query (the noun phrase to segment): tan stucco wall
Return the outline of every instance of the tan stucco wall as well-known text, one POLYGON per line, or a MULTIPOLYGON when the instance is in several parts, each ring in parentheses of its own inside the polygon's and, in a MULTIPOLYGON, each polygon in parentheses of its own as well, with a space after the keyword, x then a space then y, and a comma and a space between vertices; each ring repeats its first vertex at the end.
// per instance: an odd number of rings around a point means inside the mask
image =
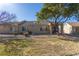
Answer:
POLYGON ((45 30, 47 26, 47 25, 35 24, 28 24, 24 23, 26 24, 20 25, 20 29, 18 30, 22 31, 22 27, 25 27, 26 29, 27 32, 28 30, 32 32, 33 33, 47 33, 49 32, 45 30), (41 26, 43 29, 43 31, 40 31, 41 26))
POLYGON ((0 33, 8 33, 10 30, 10 26, 8 25, 9 26, 5 25, 0 25, 0 33))
POLYGON ((13 25, 7 25, 9 24, 3 25, 4 24, 0 25, 0 33, 11 33, 16 31, 17 32, 18 27, 13 25))

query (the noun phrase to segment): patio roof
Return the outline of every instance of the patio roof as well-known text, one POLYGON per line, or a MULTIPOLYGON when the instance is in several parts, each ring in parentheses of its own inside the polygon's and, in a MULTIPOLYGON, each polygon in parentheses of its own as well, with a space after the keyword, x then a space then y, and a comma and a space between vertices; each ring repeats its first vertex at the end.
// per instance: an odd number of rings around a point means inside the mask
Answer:
POLYGON ((73 22, 69 23, 71 26, 75 27, 79 27, 79 22, 73 22))

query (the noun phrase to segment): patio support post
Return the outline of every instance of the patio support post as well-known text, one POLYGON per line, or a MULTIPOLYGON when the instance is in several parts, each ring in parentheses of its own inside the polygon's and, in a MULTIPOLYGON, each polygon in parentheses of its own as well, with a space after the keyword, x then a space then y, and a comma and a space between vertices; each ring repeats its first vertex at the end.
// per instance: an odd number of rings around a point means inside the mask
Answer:
POLYGON ((52 27, 51 23, 48 24, 49 26, 50 35, 52 35, 52 27))

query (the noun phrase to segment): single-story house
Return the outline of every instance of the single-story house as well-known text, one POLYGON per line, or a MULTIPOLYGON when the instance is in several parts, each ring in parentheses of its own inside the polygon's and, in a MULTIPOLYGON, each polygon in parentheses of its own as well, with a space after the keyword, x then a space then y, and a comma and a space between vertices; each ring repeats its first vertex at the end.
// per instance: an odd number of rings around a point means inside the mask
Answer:
POLYGON ((35 23, 37 22, 31 21, 27 21, 20 23, 19 32, 23 32, 30 31, 33 33, 31 34, 48 34, 49 33, 49 29, 48 22, 43 22, 42 24, 42 22, 39 24, 35 23))
MULTIPOLYGON (((14 33, 14 32, 21 33, 21 32, 27 32, 29 31, 32 32, 32 34, 49 34, 51 32, 52 33, 53 30, 53 27, 54 25, 51 25, 51 23, 49 21, 43 21, 40 24, 38 24, 35 21, 11 22, 10 23, 2 23, 2 24, 0 24, 0 32, 2 35, 4 32, 6 35, 7 33, 14 33)), ((79 33, 79 22, 64 23, 64 24, 59 25, 59 33, 63 32, 64 34, 78 34, 79 33)), ((53 24, 53 23, 52 23, 53 24)))
POLYGON ((12 23, 0 23, 0 34, 6 34, 11 33, 18 32, 18 23, 14 23, 10 22, 12 23))
POLYGON ((48 34, 49 33, 48 22, 47 23, 45 22, 42 23, 41 21, 41 24, 37 24, 35 21, 25 21, 21 22, 16 22, 2 23, 0 25, 0 34, 8 34, 18 32, 16 33, 27 32, 29 31, 33 33, 31 34, 48 34))

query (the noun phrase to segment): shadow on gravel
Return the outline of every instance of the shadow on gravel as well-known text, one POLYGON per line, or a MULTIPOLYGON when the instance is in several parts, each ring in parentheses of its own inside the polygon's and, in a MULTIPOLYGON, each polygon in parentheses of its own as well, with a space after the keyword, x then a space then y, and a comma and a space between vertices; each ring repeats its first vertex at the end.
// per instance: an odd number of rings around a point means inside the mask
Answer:
POLYGON ((61 35, 59 36, 63 36, 58 38, 64 40, 68 41, 79 42, 79 35, 61 35))

